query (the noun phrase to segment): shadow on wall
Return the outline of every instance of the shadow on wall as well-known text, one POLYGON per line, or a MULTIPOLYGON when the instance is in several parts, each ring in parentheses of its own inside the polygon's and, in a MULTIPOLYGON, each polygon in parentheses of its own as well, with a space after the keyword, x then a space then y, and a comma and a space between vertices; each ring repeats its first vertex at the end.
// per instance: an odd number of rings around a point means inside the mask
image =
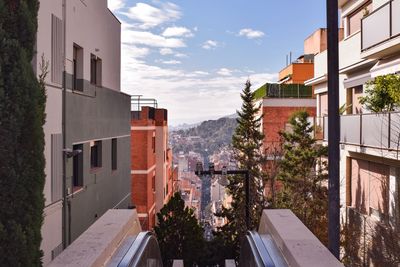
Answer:
MULTIPOLYGON (((378 203, 378 215, 379 219, 373 219, 377 215, 368 216, 366 212, 365 201, 365 192, 362 186, 361 176, 359 171, 355 198, 354 207, 348 207, 346 211, 347 215, 346 221, 341 232, 342 249, 343 255, 342 262, 347 266, 378 266, 393 267, 400 266, 400 222, 398 214, 393 218, 389 218, 389 194, 388 177, 384 175, 374 176, 373 179, 380 179, 381 202, 378 203)), ((393 210, 396 210, 393 203, 393 210)))

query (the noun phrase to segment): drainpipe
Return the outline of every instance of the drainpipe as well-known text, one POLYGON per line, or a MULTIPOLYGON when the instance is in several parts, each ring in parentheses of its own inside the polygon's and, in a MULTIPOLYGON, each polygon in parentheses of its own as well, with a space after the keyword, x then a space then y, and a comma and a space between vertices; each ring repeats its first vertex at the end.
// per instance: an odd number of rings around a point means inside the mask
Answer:
POLYGON ((63 177, 62 185, 63 199, 62 204, 63 202, 62 211, 62 239, 63 249, 65 249, 68 244, 66 232, 67 224, 66 215, 67 217, 67 197, 66 174, 66 161, 67 157, 66 152, 66 0, 62 0, 62 9, 63 31, 63 73, 63 77, 62 100, 62 125, 63 147, 63 156, 62 173, 63 171, 62 179, 63 177))

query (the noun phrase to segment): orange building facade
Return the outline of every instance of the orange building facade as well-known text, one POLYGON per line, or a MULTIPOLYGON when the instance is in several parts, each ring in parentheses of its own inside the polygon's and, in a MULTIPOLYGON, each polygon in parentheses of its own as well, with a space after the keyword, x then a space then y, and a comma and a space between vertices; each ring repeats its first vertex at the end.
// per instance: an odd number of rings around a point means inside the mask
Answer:
POLYGON ((147 230, 153 229, 157 222, 156 215, 172 196, 174 192, 174 188, 172 155, 172 151, 169 147, 168 142, 168 129, 167 110, 145 106, 139 111, 132 111, 131 122, 131 189, 132 203, 136 206, 142 229, 147 230))
POLYGON ((156 139, 155 108, 147 107, 143 107, 141 111, 132 111, 131 122, 131 193, 132 202, 136 206, 141 226, 143 230, 151 230, 155 225, 155 218, 156 186, 155 188, 156 178, 156 139))

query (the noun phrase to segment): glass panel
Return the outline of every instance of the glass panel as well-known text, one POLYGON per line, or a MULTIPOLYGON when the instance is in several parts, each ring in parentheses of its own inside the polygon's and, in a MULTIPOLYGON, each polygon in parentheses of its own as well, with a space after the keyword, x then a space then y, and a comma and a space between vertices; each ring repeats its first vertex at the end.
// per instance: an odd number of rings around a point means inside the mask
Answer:
POLYGON ((390 38, 390 5, 386 5, 362 20, 362 49, 366 49, 378 44, 390 38))
POLYGON ((388 137, 389 131, 388 123, 389 118, 387 114, 364 114, 362 117, 362 144, 369 146, 380 147, 387 148, 389 144, 388 143, 388 137))
POLYGON ((392 3, 392 35, 394 36, 400 34, 400 0, 394 0, 392 3))
POLYGON ((340 137, 340 141, 344 143, 356 144, 360 144, 360 116, 358 115, 349 115, 345 116, 341 116, 340 121, 340 128, 341 132, 340 137))

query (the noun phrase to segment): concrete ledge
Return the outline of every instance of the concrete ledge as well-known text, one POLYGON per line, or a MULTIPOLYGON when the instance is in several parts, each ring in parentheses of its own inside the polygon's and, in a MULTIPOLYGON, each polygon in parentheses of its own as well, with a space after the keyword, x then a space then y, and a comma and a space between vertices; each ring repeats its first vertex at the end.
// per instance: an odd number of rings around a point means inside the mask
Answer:
POLYGON ((138 234, 141 230, 136 210, 113 209, 108 211, 91 226, 57 257, 49 264, 50 267, 73 266, 89 266, 87 267, 103 266, 115 251, 123 239, 130 234, 138 234))
POLYGON ((259 229, 259 234, 270 234, 272 237, 275 243, 281 251, 289 266, 310 267, 318 267, 322 266, 327 267, 344 267, 330 252, 312 233, 290 210, 264 210, 262 216, 259 229))

